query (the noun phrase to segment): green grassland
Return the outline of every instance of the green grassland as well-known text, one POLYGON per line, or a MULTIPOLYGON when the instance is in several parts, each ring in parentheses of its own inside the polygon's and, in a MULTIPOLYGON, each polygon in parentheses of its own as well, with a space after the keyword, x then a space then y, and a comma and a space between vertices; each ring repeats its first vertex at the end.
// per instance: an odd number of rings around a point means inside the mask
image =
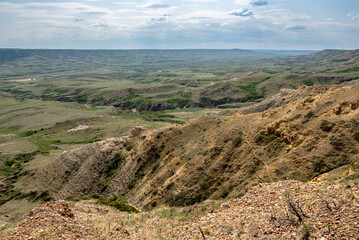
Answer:
POLYGON ((3 50, 0 67, 1 92, 6 93, 17 99, 38 99, 46 101, 74 102, 99 106, 114 106, 122 110, 155 111, 193 107, 223 107, 244 104, 260 100, 269 95, 275 94, 282 88, 295 88, 301 85, 324 84, 336 84, 355 79, 359 76, 358 61, 354 59, 358 54, 355 50, 349 57, 346 51, 338 50, 328 50, 323 52, 305 56, 283 57, 275 57, 277 52, 258 52, 239 50, 125 50, 121 51, 79 50, 18 50, 17 55, 9 50, 3 50), (13 82, 12 79, 34 79, 28 82, 13 82))

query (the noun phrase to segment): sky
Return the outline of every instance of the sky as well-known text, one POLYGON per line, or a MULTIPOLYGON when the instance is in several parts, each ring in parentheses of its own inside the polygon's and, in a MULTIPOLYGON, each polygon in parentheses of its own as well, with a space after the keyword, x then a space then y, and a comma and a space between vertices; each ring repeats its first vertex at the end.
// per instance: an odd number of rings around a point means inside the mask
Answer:
POLYGON ((0 48, 42 48, 65 49, 217 49, 239 48, 244 49, 273 49, 308 50, 337 49, 359 49, 359 0, 216 0, 184 0, 180 1, 170 0, 119 0, 115 1, 97 0, 68 1, 64 0, 44 0, 26 1, 22 0, 6 1, 0 0, 0 48))

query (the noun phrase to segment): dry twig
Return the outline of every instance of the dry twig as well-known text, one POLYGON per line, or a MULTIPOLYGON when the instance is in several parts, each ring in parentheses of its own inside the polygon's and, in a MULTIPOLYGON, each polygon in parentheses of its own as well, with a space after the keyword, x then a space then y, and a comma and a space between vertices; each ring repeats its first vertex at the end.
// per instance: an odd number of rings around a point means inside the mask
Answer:
POLYGON ((201 228, 199 227, 198 227, 201 233, 203 240, 205 240, 206 239, 204 234, 201 228))

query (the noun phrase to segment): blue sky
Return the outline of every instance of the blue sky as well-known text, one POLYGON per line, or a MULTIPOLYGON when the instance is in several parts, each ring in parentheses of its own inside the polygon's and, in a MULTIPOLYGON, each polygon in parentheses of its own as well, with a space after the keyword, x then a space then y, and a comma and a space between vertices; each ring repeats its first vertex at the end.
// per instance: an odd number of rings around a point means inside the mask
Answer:
POLYGON ((359 48, 359 0, 232 0, 228 1, 212 0, 184 0, 180 1, 168 0, 125 0, 109 1, 105 0, 59 1, 40 0, 34 1, 14 0, 16 1, 0 1, 0 47, 41 48, 119 49, 150 48, 172 49, 193 48, 231 48, 254 49, 270 49, 317 50, 329 48, 352 49, 359 48))

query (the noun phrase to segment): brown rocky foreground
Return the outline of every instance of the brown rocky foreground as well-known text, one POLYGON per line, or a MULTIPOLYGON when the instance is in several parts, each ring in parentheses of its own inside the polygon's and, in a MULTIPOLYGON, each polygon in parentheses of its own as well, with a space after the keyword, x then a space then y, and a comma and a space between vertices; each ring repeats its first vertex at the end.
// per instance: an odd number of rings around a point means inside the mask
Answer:
POLYGON ((280 181, 280 182, 261 184, 251 189, 242 197, 220 202, 211 202, 207 201, 201 204, 182 208, 163 208, 147 212, 132 214, 117 211, 110 207, 96 205, 93 201, 73 202, 60 201, 43 204, 32 210, 28 216, 24 217, 14 230, 1 238, 5 240, 22 239, 322 239, 359 239, 359 182, 347 181, 331 185, 314 183, 310 184, 297 181, 280 181))

